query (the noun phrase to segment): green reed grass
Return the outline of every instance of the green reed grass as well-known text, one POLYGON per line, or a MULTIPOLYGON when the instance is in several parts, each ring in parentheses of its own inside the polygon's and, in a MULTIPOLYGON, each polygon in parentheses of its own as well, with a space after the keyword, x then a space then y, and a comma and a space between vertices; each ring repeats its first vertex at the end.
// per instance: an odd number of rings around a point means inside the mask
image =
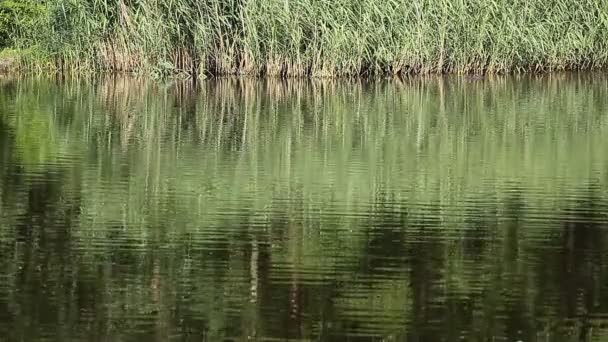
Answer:
POLYGON ((15 34, 15 45, 29 52, 23 62, 24 67, 54 68, 66 71, 135 71, 163 75, 179 73, 193 76, 241 74, 279 76, 347 76, 376 74, 453 73, 489 73, 600 68, 605 66, 608 59, 608 4, 601 0, 416 0, 412 1, 348 0, 167 0, 59 0, 46 2, 44 14, 15 34))

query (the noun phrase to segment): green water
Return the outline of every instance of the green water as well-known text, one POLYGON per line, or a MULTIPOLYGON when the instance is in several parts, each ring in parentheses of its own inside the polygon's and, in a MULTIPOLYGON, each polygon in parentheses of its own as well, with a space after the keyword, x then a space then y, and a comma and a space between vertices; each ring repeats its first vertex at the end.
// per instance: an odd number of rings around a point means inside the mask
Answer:
POLYGON ((141 79, 60 80, 45 78, 0 79, 0 334, 6 341, 169 341, 269 340, 364 341, 606 341, 608 333, 608 76, 555 74, 542 77, 507 77, 472 81, 456 77, 368 82, 350 81, 207 81, 196 86, 187 83, 161 84, 141 79))

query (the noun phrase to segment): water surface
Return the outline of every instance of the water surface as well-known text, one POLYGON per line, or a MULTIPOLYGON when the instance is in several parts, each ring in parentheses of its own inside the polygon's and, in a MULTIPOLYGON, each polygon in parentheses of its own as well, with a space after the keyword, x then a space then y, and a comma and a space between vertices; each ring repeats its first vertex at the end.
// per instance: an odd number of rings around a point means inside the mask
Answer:
POLYGON ((466 81, 456 77, 373 82, 217 80, 193 86, 185 83, 161 84, 140 79, 59 80, 46 78, 0 79, 0 335, 11 341, 57 340, 124 341, 314 340, 389 341, 603 341, 608 334, 608 77, 562 73, 538 78, 522 77, 466 81))

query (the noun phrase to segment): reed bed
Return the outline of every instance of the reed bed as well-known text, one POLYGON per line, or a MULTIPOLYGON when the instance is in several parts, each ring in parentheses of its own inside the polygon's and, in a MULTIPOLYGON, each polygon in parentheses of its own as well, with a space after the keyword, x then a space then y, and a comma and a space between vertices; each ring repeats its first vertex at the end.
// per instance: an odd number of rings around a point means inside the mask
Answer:
POLYGON ((592 69, 604 67, 608 59, 608 3, 600 0, 415 0, 411 1, 349 0, 168 0, 57 0, 44 3, 47 10, 14 31, 14 44, 25 52, 21 67, 31 69, 51 69, 74 72, 95 71, 141 72, 156 75, 180 74, 192 77, 230 75, 301 77, 428 74, 433 73, 494 73, 592 69))

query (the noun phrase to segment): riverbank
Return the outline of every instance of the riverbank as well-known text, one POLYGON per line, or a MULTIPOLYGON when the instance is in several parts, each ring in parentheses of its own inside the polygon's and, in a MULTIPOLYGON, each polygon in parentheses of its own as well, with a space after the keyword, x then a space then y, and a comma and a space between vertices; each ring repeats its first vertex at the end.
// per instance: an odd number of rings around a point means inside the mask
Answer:
POLYGON ((99 71, 144 73, 160 77, 177 74, 194 77, 233 75, 299 77, 339 77, 444 73, 479 74, 534 72, 599 69, 608 66, 608 25, 603 18, 608 17, 608 7, 598 0, 583 4, 576 0, 532 1, 437 1, 389 2, 378 0, 339 0, 328 2, 304 0, 258 1, 249 0, 159 1, 147 0, 133 2, 121 0, 106 0, 98 2, 58 0, 39 5, 28 20, 15 29, 13 46, 32 52, 19 63, 25 68, 80 72, 99 71))
POLYGON ((0 74, 8 73, 14 71, 16 71, 15 70, 17 66, 18 57, 16 53, 12 50, 1 50, 0 53, 0 74))

